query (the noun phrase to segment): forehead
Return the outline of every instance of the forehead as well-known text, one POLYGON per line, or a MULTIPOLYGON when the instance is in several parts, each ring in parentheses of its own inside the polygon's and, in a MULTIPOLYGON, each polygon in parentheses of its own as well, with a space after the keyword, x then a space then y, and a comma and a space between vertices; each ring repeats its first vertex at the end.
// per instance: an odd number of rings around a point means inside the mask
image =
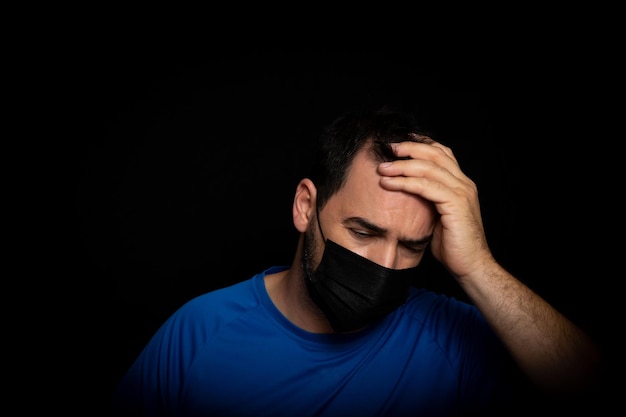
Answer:
POLYGON ((355 156, 352 164, 349 168, 345 184, 329 201, 329 205, 339 221, 343 218, 361 217, 378 226, 391 230, 395 230, 398 234, 408 238, 420 238, 432 232, 435 217, 435 213, 433 204, 416 195, 401 191, 389 191, 381 187, 380 182, 381 177, 377 171, 378 164, 365 149, 361 149, 355 156))

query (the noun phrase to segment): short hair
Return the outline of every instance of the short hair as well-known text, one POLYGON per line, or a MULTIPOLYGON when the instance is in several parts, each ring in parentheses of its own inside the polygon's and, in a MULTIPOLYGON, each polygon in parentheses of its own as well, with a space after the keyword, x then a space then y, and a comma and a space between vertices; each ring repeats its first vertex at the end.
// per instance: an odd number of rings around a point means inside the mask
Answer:
POLYGON ((390 144, 407 141, 411 141, 427 143, 432 141, 429 134, 418 122, 415 116, 411 113, 387 106, 373 110, 363 110, 347 113, 335 119, 323 130, 318 139, 317 147, 310 177, 317 189, 317 205, 318 209, 322 208, 333 195, 340 190, 346 180, 348 170, 357 152, 365 146, 370 146, 369 153, 374 161, 381 162, 401 159, 394 154, 390 144))

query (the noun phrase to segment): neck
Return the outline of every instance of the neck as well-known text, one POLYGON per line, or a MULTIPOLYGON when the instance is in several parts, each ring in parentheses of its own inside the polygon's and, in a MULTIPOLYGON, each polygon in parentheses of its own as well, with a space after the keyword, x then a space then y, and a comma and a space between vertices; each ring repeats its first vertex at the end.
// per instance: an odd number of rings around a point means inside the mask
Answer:
POLYGON ((279 311, 291 322, 302 329, 312 333, 334 333, 334 331, 328 322, 325 316, 310 297, 305 282, 305 276, 299 261, 301 252, 301 248, 299 248, 290 269, 274 274, 265 276, 265 285, 270 298, 279 311))

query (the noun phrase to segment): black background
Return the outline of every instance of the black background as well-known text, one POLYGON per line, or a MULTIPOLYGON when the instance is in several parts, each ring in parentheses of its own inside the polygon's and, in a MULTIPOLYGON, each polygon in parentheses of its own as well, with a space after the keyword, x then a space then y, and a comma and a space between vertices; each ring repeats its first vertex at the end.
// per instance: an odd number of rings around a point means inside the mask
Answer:
MULTIPOLYGON (((614 167, 602 159, 608 150, 601 135, 614 114, 604 102, 614 85, 595 64, 573 57, 553 57, 549 52, 520 57, 510 54, 487 65, 471 54, 439 60, 408 51, 382 48, 298 48, 186 46, 181 42, 146 42, 140 39, 95 42, 78 59, 61 57, 52 82, 55 95, 49 97, 64 139, 53 142, 56 168, 62 185, 49 205, 60 205, 63 216, 50 221, 60 237, 45 241, 55 253, 54 266, 57 276, 39 288, 44 299, 48 290, 56 294, 51 320, 60 353, 56 365, 70 378, 61 384, 84 404, 105 408, 111 388, 163 320, 190 297, 246 279, 272 265, 290 263, 297 237, 291 221, 291 203, 297 181, 306 174, 311 142, 321 128, 344 110, 390 104, 413 109, 438 140, 452 147, 466 173, 478 184, 488 240, 498 261, 609 348, 614 344, 607 327, 614 329, 616 273, 612 261, 618 249, 609 248, 606 238, 618 233, 613 204, 607 201, 614 167), (63 104, 55 100, 57 93, 66 95, 63 104)), ((463 298, 449 277, 430 259, 424 260, 424 277, 416 283, 463 298)))

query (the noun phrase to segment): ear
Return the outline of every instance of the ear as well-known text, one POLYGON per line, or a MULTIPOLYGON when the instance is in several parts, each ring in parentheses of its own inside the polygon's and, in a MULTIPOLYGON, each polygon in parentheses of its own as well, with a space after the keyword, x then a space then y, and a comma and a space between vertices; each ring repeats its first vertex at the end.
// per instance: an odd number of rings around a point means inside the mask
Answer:
POLYGON ((308 229, 312 215, 314 214, 316 202, 316 187, 310 179, 306 178, 301 180, 297 186, 292 209, 294 226, 300 233, 304 232, 308 229))

